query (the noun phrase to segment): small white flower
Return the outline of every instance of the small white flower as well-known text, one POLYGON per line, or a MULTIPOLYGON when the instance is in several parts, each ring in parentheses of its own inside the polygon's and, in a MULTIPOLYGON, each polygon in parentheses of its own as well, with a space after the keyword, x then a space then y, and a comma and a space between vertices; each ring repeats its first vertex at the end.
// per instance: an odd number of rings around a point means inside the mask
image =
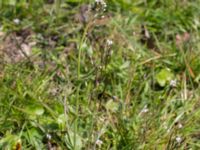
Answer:
POLYGON ((105 1, 103 0, 95 0, 96 3, 102 5, 104 9, 108 6, 107 5, 105 1))
POLYGON ((12 21, 16 24, 19 24, 20 22, 21 21, 17 18, 16 18, 12 21))
POLYGON ((180 129, 184 126, 180 123, 178 125, 179 130, 180 129))
POLYGON ((146 104, 143 109, 140 111, 139 115, 141 115, 148 112, 150 110, 146 107, 148 106, 146 104))
POLYGON ((113 99, 116 100, 119 98, 116 96, 112 96, 113 99))
POLYGON ((145 105, 141 112, 145 113, 149 111, 149 108, 148 110, 147 105, 145 105))
POLYGON ((171 80, 170 83, 171 88, 172 87, 176 87, 177 83, 177 81, 175 80, 171 80))
POLYGON ((102 3, 102 1, 104 2, 104 0, 100 0, 95 0, 96 3, 102 3))
POLYGON ((169 129, 167 129, 167 133, 170 133, 171 130, 169 129))
POLYGON ((52 137, 50 134, 47 134, 46 136, 49 141, 52 137))
POLYGON ((107 42, 108 47, 109 46, 113 45, 113 41, 108 39, 107 42))
POLYGON ((98 139, 96 142, 96 145, 100 146, 104 143, 102 141, 98 139))
POLYGON ((95 0, 96 3, 105 4, 106 4, 104 0, 95 0))
POLYGON ((180 136, 177 136, 176 139, 177 142, 180 143, 181 143, 182 139, 180 136))

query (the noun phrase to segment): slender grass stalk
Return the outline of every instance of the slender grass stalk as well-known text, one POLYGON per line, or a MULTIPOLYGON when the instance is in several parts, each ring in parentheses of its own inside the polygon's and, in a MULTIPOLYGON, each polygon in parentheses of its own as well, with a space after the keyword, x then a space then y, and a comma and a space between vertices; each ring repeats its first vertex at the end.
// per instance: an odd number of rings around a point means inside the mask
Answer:
MULTIPOLYGON (((81 62, 82 50, 82 46, 85 40, 86 36, 89 26, 89 24, 88 24, 85 29, 82 37, 80 41, 80 43, 78 49, 78 60, 77 67, 78 65, 77 70, 77 78, 78 82, 80 80, 81 72, 81 62)), ((81 83, 80 82, 77 88, 76 96, 76 100, 75 104, 76 108, 75 113, 76 111, 76 116, 74 128, 74 150, 76 150, 76 138, 78 127, 78 118, 79 102, 79 97, 80 99, 79 95, 81 83)))
POLYGON ((55 11, 57 15, 58 15, 60 11, 61 1, 63 0, 56 0, 55 5, 55 11))

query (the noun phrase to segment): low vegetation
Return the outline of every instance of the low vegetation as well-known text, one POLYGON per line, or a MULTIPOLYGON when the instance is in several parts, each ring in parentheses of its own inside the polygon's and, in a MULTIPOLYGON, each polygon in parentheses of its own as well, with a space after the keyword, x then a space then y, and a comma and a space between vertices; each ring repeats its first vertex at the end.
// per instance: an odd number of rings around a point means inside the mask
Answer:
POLYGON ((107 149, 111 150, 156 149, 160 150, 189 149, 200 149, 200 88, 199 84, 200 80, 200 31, 200 0, 189 1, 185 0, 180 1, 174 0, 98 0, 94 1, 90 0, 12 0, 6 1, 0 0, 0 122, 0 149, 7 150, 38 150, 42 149, 55 150, 107 149))

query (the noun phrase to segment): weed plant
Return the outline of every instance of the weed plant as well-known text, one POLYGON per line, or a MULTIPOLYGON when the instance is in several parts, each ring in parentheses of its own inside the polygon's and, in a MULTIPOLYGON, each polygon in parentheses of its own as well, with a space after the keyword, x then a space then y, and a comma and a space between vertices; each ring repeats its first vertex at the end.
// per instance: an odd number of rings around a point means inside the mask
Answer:
POLYGON ((200 50, 199 34, 200 26, 200 0, 191 1, 165 0, 111 0, 107 1, 99 0, 94 1, 88 0, 8 0, 0 0, 0 60, 0 150, 21 149, 28 150, 57 149, 62 150, 69 149, 73 150, 90 149, 128 150, 143 149, 147 150, 156 149, 160 150, 189 149, 200 149, 200 89, 199 85, 200 79, 200 60, 199 56, 200 50))

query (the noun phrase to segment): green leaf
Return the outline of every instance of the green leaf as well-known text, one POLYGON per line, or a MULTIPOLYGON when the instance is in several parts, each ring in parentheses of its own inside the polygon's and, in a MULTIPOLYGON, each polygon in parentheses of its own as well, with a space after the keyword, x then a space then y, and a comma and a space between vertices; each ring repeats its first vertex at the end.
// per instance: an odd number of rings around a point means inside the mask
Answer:
POLYGON ((41 135, 41 134, 37 128, 29 128, 31 129, 26 128, 28 129, 24 132, 23 133, 22 137, 24 137, 31 146, 35 149, 42 149, 42 139, 44 135, 41 135))
POLYGON ((67 135, 65 137, 66 143, 69 149, 81 150, 82 146, 83 148, 82 142, 82 138, 77 134, 69 130, 67 135), (74 145, 74 138, 76 138, 76 142, 74 145))
POLYGON ((163 69, 156 75, 156 80, 158 84, 162 87, 163 87, 167 84, 166 83, 173 79, 174 76, 172 72, 167 68, 163 69))
POLYGON ((7 6, 8 5, 12 5, 15 6, 16 4, 16 0, 10 0, 6 1, 7 6))
POLYGON ((57 120, 57 124, 58 124, 60 129, 64 129, 66 127, 67 119, 65 115, 63 114, 62 114, 58 116, 57 120))
POLYGON ((7 134, 2 138, 0 140, 0 149, 12 149, 17 143, 21 143, 21 139, 16 135, 13 135, 9 133, 7 134))
POLYGON ((37 116, 38 115, 42 115, 44 112, 44 108, 42 106, 36 105, 30 105, 26 107, 26 110, 29 114, 37 116))

